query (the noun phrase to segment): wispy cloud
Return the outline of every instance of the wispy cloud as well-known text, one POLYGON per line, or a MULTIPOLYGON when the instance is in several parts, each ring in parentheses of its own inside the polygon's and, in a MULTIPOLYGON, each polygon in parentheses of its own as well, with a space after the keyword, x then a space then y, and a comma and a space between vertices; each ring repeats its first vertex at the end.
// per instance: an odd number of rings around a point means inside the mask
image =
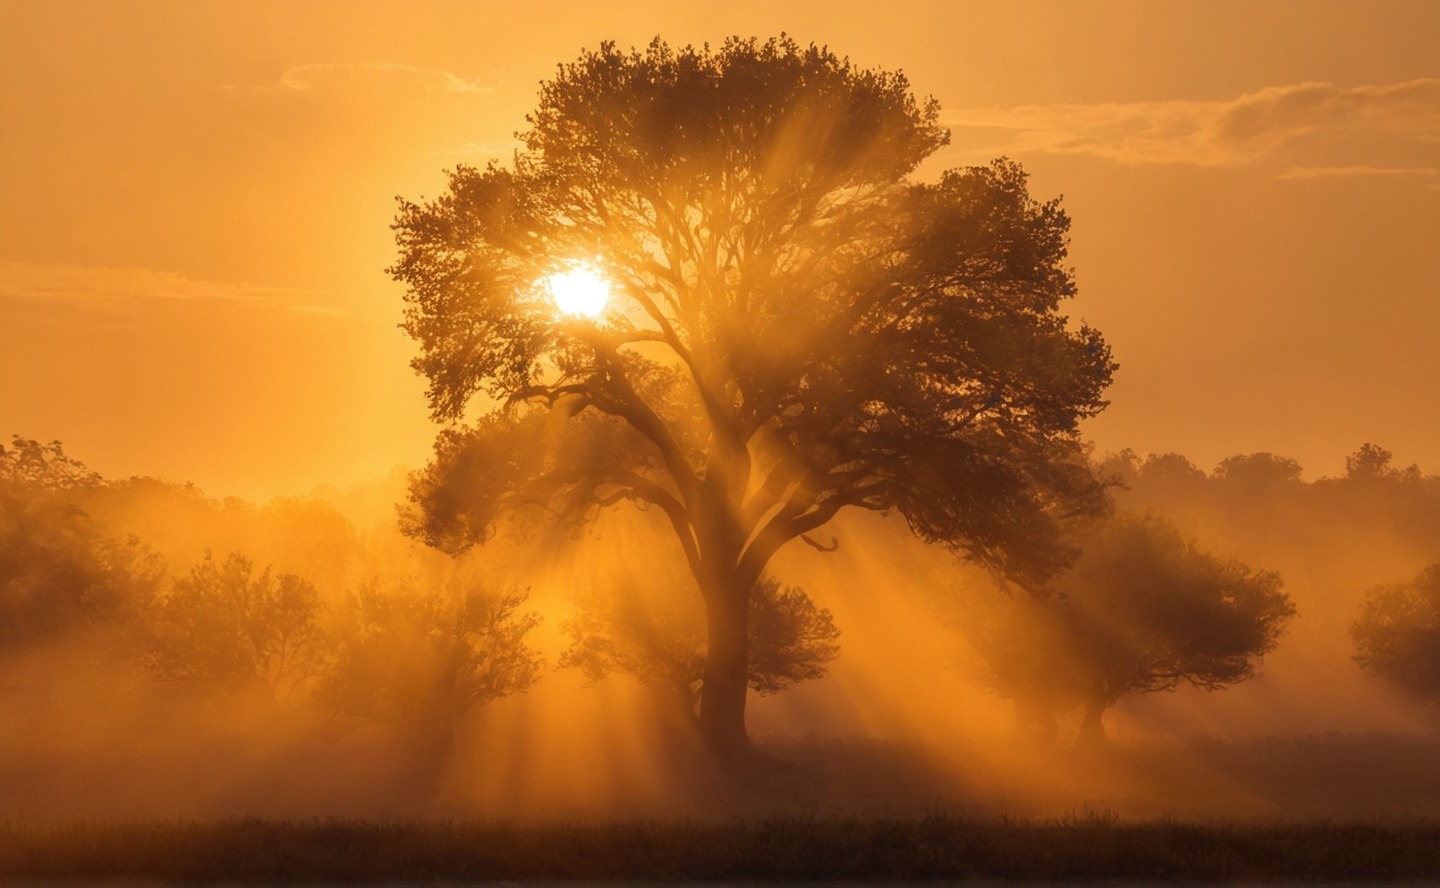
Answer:
POLYGON ((1396 84, 1344 88, 1323 82, 1271 87, 1224 101, 1183 100, 1128 103, 1033 105, 1004 108, 957 109, 944 114, 959 149, 976 152, 1087 154, 1129 164, 1184 164, 1227 167, 1270 162, 1288 170, 1365 170, 1372 175, 1391 168, 1399 172, 1440 169, 1440 79, 1425 79, 1396 84))
POLYGON ((1269 88, 1244 96, 1224 109, 1215 126, 1217 141, 1234 145, 1271 146, 1312 135, 1342 135, 1367 134, 1440 143, 1440 79, 1423 79, 1400 84, 1343 89, 1326 83, 1311 83, 1269 88))
POLYGON ((465 79, 447 71, 386 62, 360 63, 310 63, 289 67, 275 82, 247 88, 251 90, 297 93, 320 93, 376 86, 406 86, 430 92, 461 93, 489 93, 498 89, 496 85, 465 79))
POLYGON ((138 302, 160 300, 204 300, 238 302, 311 314, 342 316, 347 313, 321 303, 326 291, 253 285, 248 283, 197 280, 178 273, 131 267, 39 265, 0 260, 0 304, 12 300, 74 303, 115 308, 138 302))

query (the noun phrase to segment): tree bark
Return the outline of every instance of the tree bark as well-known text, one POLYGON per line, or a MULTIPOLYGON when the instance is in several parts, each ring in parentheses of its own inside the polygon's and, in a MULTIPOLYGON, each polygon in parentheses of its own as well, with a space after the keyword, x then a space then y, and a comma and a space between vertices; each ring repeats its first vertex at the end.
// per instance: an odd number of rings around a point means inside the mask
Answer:
POLYGON ((1093 749, 1103 745, 1106 737, 1103 721, 1103 715, 1108 706, 1107 702, 1099 697, 1087 703, 1083 719, 1080 726, 1076 746, 1093 749))
POLYGON ((723 760, 732 760, 750 749, 744 718, 748 680, 748 642, 749 590, 737 590, 732 583, 717 582, 704 590, 707 620, 707 653, 700 696, 699 723, 702 736, 713 753, 723 760))

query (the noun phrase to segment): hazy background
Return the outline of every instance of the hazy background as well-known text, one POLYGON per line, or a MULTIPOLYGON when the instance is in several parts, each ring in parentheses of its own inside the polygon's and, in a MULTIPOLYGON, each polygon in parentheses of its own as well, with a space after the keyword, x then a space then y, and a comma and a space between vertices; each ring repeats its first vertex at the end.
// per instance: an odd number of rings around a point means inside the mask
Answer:
POLYGON ((1310 478, 1341 472, 1343 456, 1368 439, 1393 449, 1397 464, 1440 465, 1439 354, 1440 297, 1440 6, 1426 2, 1127 3, 895 2, 574 3, 310 2, 0 2, 0 432, 57 439, 105 476, 153 475, 255 500, 422 464, 433 435, 400 331, 400 287, 388 280, 394 196, 435 196, 447 167, 507 157, 542 78, 604 38, 642 45, 658 34, 673 44, 782 32, 827 45, 861 65, 904 69, 918 93, 936 96, 955 135, 941 165, 979 163, 1005 152, 1025 164, 1036 196, 1065 195, 1081 294, 1071 310, 1105 332, 1121 365, 1109 410, 1086 429, 1102 450, 1181 451, 1206 470, 1227 455, 1268 450, 1299 459, 1310 478))
MULTIPOLYGON (((413 722, 350 721, 325 710, 314 673, 291 694, 263 692, 242 681, 167 681, 149 672, 146 652, 158 612, 134 589, 138 610, 74 621, 0 651, 0 817, 24 823, 71 819, 279 816, 709 817, 947 812, 967 816, 1071 816, 1093 811, 1133 818, 1397 820, 1440 817, 1439 713, 1356 664, 1348 631, 1369 588, 1407 581, 1440 554, 1440 475, 1316 480, 1156 471, 1153 461, 1130 467, 1118 507, 1163 515, 1205 551, 1279 573, 1298 613, 1254 677, 1226 690, 1129 695, 1104 716, 1110 740, 1097 750, 1076 747, 1081 712, 1064 707, 1053 746, 1018 738, 1015 706, 989 686, 970 633, 1004 597, 987 574, 911 538, 901 519, 868 514, 843 516, 824 531, 835 552, 787 546, 769 574, 802 587, 835 617, 841 651, 824 676, 771 696, 750 695, 747 722, 758 747, 784 764, 750 779, 721 771, 666 701, 619 672, 592 684, 577 669, 559 668, 578 600, 595 588, 626 588, 699 611, 700 598, 658 516, 627 508, 611 510, 586 531, 539 521, 509 525, 489 544, 456 560, 400 536, 392 516, 403 475, 257 504, 206 497, 194 488, 137 479, 55 493, 101 538, 138 540, 162 571, 151 591, 163 601, 205 556, 241 552, 260 568, 301 576, 319 591, 318 626, 333 639, 342 636, 352 593, 368 586, 417 594, 474 586, 492 595, 519 590, 541 622, 524 638, 545 660, 531 689, 472 707, 456 719, 446 746, 416 746, 413 722)), ((197 635, 196 664, 240 624, 214 624, 214 645, 197 635)), ((1047 642, 1020 637, 1021 649, 1047 642)))
POLYGON ((376 727, 337 735, 302 695, 278 708, 221 697, 180 700, 89 635, 67 636, 0 669, 0 700, 24 727, 0 733, 0 818, 451 813, 538 814, 935 809, 1049 815, 1098 807, 1141 816, 1440 817, 1434 717, 1356 667, 1346 632, 1368 587, 1407 581, 1437 557, 1440 348, 1440 4, 1425 2, 735 2, 724 6, 657 2, 0 2, 0 433, 55 440, 114 484, 82 504, 104 535, 141 540, 164 564, 163 593, 204 557, 233 551, 314 582, 331 619, 364 582, 446 583, 465 571, 496 588, 528 587, 546 667, 536 687, 468 715, 439 774, 415 775, 414 758, 376 727), (1076 715, 1065 716, 1056 748, 1028 753, 1012 743, 1013 707, 980 684, 962 631, 987 583, 873 516, 838 521, 834 554, 791 545, 774 563, 775 576, 802 583, 844 633, 828 677, 749 704, 749 725, 761 746, 805 768, 739 790, 671 736, 633 680, 616 675, 589 689, 575 670, 554 670, 576 593, 640 551, 650 582, 690 583, 636 516, 614 512, 592 531, 494 545, 458 564, 399 536, 393 517, 407 470, 425 464, 434 433, 400 322, 402 288, 388 279, 395 197, 436 196, 450 167, 508 158, 542 79, 598 41, 694 43, 785 32, 872 66, 906 71, 917 93, 938 98, 953 142, 924 173, 1010 154, 1030 172, 1033 196, 1065 195, 1080 293, 1069 310, 1103 331, 1121 365, 1108 410, 1086 428, 1096 452, 1181 453, 1208 473, 1222 458, 1268 450, 1300 461, 1306 480, 1246 487, 1205 475, 1135 484, 1120 504, 1163 514, 1208 551, 1281 573, 1299 615, 1256 679, 1217 695, 1191 689, 1124 701, 1106 716, 1116 752, 1089 759, 1071 751, 1076 715), (1425 478, 1343 481, 1345 457, 1368 440, 1392 450, 1396 469, 1419 463, 1425 478))

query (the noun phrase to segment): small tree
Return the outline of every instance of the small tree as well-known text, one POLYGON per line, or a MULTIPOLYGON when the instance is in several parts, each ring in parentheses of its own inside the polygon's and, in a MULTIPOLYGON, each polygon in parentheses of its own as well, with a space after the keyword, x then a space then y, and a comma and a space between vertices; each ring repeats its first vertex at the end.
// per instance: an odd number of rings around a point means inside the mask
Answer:
POLYGON ((529 688, 537 678, 543 661, 524 639, 539 621, 538 614, 518 612, 526 597, 522 594, 493 595, 475 586, 459 592, 421 592, 406 588, 385 592, 374 582, 349 595, 334 632, 332 659, 316 690, 316 701, 329 713, 349 722, 372 722, 389 726, 411 741, 420 756, 439 766, 452 748, 456 722, 472 708, 529 688))
POLYGON ((275 574, 268 568, 257 575, 252 562, 238 552, 217 563, 207 551, 205 559, 184 578, 176 580, 170 593, 159 602, 154 614, 153 639, 145 664, 162 682, 181 687, 257 693, 266 699, 283 703, 300 686, 318 674, 324 657, 324 634, 318 619, 321 608, 317 589, 306 580, 290 573, 275 574))
MULTIPOLYGON (((649 592, 643 583, 629 583, 579 596, 579 614, 562 625, 573 641, 560 660, 561 667, 578 668, 593 683, 615 672, 634 676, 644 685, 678 704, 693 719, 704 681, 705 639, 703 610, 687 598, 649 592)), ((798 682, 823 677, 829 662, 839 655, 839 632, 828 609, 817 607, 803 589, 767 579, 758 584, 750 600, 748 686, 762 696, 777 693, 798 682)))
POLYGON ((773 555, 849 508, 900 511, 916 534, 1037 582, 1067 560, 1054 518, 1098 504, 1098 486, 1075 456, 1078 421, 1099 411, 1114 366, 1100 334, 1060 314, 1076 286, 1065 262, 1068 220, 1056 201, 1034 201, 1019 165, 1008 162, 947 172, 933 183, 914 182, 909 175, 948 140, 934 102, 917 102, 901 74, 863 70, 819 47, 732 38, 717 50, 652 45, 628 53, 604 43, 546 82, 512 167, 457 168, 444 195, 428 203, 403 202, 394 226, 401 256, 390 272, 407 287, 405 328, 422 346, 414 365, 427 379, 434 418, 457 424, 480 394, 503 411, 441 434, 432 466, 415 480, 410 531, 452 551, 485 539, 496 516, 527 500, 583 512, 626 501, 657 507, 667 516, 705 605, 707 641, 699 720, 706 738, 722 757, 744 751, 750 600, 773 555), (610 306, 596 319, 566 316, 552 299, 550 281, 583 265, 611 282, 610 306))
POLYGON ((1418 465, 1413 464, 1403 469, 1394 468, 1391 464, 1393 456, 1392 452, 1380 446, 1368 442, 1346 457, 1346 479, 1353 481, 1399 480, 1410 481, 1418 481, 1422 476, 1418 465))
POLYGON ((135 627, 148 607, 165 572, 159 558, 135 537, 119 539, 102 532, 84 508, 84 494, 105 485, 101 477, 65 454, 59 441, 44 445, 16 436, 11 447, 0 446, 0 657, 55 640, 82 628, 135 627))
POLYGON ((1074 600, 1069 624, 1084 655, 1085 716, 1081 731, 1082 742, 1099 742, 1104 738, 1102 713, 1125 695, 1174 690, 1182 681, 1212 692, 1252 678, 1260 659, 1273 649, 1295 610, 1277 574, 1254 570, 1239 562, 1225 561, 1202 552, 1162 520, 1152 518, 1123 518, 1103 523, 1083 541, 1084 555, 1059 586, 1074 600))
POLYGON ((1266 452, 1251 453, 1224 458, 1217 466, 1214 476, 1217 480, 1256 491, 1264 491, 1300 483, 1303 469, 1297 461, 1266 452))
POLYGON ((1167 523, 1155 518, 1119 517, 1092 524, 1077 536, 1084 553, 1073 567, 1056 579, 1057 596, 1048 602, 1014 601, 999 624, 999 637, 983 638, 978 646, 992 666, 995 684, 1022 704, 1039 708, 1084 705, 1079 742, 1090 746, 1104 741, 1103 713, 1126 695, 1173 690, 1183 682, 1211 691, 1252 678, 1260 659, 1273 648, 1295 610, 1276 575, 1202 553, 1167 523))
POLYGON ((1138 467, 1138 478, 1148 483, 1177 486, 1203 484, 1206 480, 1206 474, 1181 454, 1171 452, 1159 455, 1151 454, 1138 467))
POLYGON ((1433 707, 1440 703, 1440 562, 1423 569, 1411 583, 1376 586, 1367 592, 1358 619, 1350 626, 1350 635, 1355 648, 1354 659, 1363 668, 1395 684, 1424 704, 1433 707))

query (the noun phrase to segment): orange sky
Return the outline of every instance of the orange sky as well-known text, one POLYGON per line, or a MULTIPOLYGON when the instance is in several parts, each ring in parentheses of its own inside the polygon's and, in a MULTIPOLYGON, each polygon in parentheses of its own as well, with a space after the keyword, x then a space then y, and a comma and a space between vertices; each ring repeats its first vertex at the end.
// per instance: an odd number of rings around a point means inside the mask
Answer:
POLYGON ((1082 293, 1071 310, 1105 331, 1121 364, 1109 411, 1087 428, 1101 449, 1180 450, 1206 468, 1230 454, 1267 449, 1300 460, 1310 476, 1339 473, 1346 453, 1371 440, 1435 474, 1440 464, 1440 2, 1334 2, 747 2, 718 5, 665 2, 87 2, 0 0, 0 434, 64 440, 69 451, 108 476, 142 474, 195 483, 211 495, 271 496, 423 463, 433 433, 399 322, 402 293, 388 278, 394 196, 435 195, 446 167, 507 156, 542 78, 598 41, 690 43, 784 31, 874 66, 905 69, 918 93, 935 95, 955 136, 942 164, 978 163, 1005 152, 1026 165, 1037 197, 1062 193, 1074 220, 1072 253, 1082 293))

